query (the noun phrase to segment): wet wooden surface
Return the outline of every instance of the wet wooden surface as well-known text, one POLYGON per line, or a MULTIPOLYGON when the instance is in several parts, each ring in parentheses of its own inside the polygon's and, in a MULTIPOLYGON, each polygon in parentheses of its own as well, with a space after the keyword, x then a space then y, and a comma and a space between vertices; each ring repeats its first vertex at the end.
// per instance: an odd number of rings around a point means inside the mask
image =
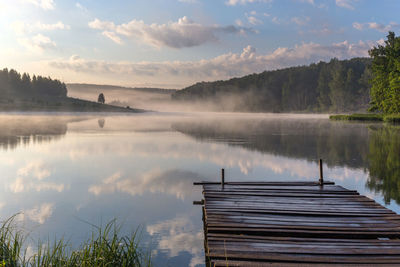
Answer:
POLYGON ((323 266, 328 263, 336 266, 353 265, 375 266, 380 264, 400 265, 400 216, 354 190, 350 190, 326 181, 323 186, 312 182, 248 182, 239 182, 225 183, 223 189, 220 183, 204 183, 198 183, 202 185, 204 198, 203 206, 206 262, 210 266, 307 266, 313 264, 323 266))

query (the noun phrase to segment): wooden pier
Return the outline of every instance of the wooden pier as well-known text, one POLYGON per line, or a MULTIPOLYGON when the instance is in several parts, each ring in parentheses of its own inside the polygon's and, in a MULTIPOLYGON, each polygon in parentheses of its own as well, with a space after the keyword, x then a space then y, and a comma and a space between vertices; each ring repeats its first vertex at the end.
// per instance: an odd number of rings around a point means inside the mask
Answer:
POLYGON ((331 182, 324 182, 321 178, 320 182, 227 182, 223 179, 222 183, 194 183, 203 186, 203 200, 195 203, 203 205, 203 212, 206 266, 278 266, 339 265, 375 266, 381 264, 400 265, 400 216, 355 191, 346 189, 331 182))

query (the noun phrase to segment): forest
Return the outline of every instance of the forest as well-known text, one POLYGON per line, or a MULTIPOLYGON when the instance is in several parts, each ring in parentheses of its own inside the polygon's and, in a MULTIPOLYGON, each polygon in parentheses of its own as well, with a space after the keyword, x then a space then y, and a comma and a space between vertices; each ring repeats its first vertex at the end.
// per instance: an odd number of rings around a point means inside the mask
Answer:
POLYGON ((25 73, 21 75, 21 74, 16 71, 12 69, 4 69, 0 71, 0 95, 3 100, 12 101, 16 99, 31 100, 35 100, 52 97, 67 97, 67 89, 65 84, 58 80, 54 80, 50 78, 39 76, 35 76, 35 75, 31 78, 29 74, 25 73))
POLYGON ((371 101, 369 111, 378 111, 387 114, 400 114, 400 37, 396 37, 395 32, 389 32, 386 40, 383 45, 379 45, 370 50, 369 53, 372 59, 373 59, 371 68, 372 74, 371 85, 372 83, 371 92, 371 101))
POLYGON ((370 58, 355 58, 348 60, 339 60, 335 58, 327 62, 321 62, 307 66, 294 67, 248 75, 240 78, 234 78, 226 81, 200 82, 176 92, 171 96, 174 101, 207 102, 215 104, 215 110, 224 111, 277 112, 338 112, 361 111, 367 110, 370 99, 369 95, 371 74, 370 66, 372 61, 370 58))

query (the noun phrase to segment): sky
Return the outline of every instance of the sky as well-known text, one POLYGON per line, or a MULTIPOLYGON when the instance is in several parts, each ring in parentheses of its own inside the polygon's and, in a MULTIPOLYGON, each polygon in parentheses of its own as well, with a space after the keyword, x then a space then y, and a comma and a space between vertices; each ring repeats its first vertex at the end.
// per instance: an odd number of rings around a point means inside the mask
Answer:
POLYGON ((0 0, 0 68, 13 68, 20 72, 50 76, 68 83, 88 83, 143 87, 182 88, 197 82, 227 79, 270 70, 328 60, 334 57, 341 59, 367 56, 370 48, 382 43, 389 31, 400 31, 400 0, 136 0, 0 0))

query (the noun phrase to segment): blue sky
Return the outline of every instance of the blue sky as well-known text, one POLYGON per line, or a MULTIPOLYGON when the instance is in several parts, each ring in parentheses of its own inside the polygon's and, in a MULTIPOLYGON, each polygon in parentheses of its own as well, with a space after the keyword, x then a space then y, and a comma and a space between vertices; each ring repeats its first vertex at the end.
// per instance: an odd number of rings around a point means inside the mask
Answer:
POLYGON ((277 68, 307 64, 336 57, 341 59, 367 55, 368 49, 382 41, 389 30, 397 32, 400 28, 398 16, 400 1, 396 0, 210 0, 143 0, 138 1, 120 0, 0 0, 0 68, 14 68, 20 71, 55 77, 67 82, 76 82, 133 86, 153 86, 171 88, 180 88, 196 82, 224 79, 277 68))

